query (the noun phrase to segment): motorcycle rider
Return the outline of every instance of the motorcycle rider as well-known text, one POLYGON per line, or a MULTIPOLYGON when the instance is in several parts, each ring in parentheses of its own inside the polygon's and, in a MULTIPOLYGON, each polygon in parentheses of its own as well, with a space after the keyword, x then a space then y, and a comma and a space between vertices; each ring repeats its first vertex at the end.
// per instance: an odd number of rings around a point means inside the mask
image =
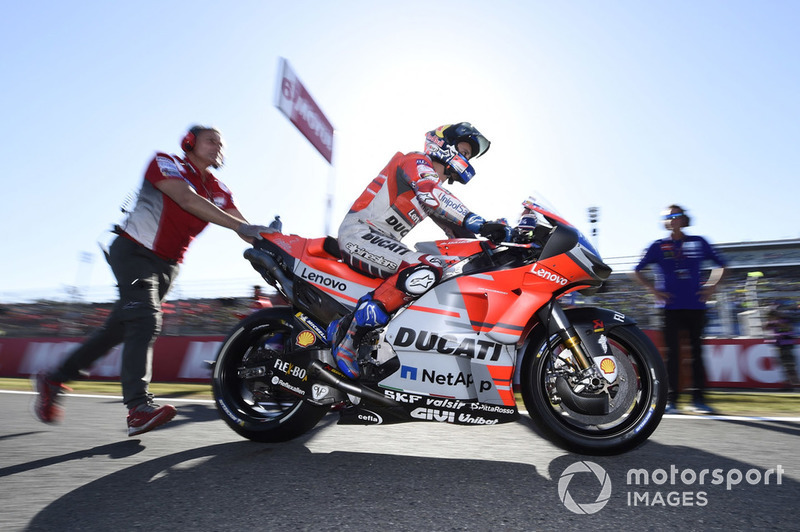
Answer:
POLYGON ((397 153, 354 203, 339 228, 338 241, 344 262, 355 270, 385 280, 377 288, 359 299, 353 312, 331 323, 327 332, 338 367, 351 379, 359 378, 359 348, 368 333, 386 325, 394 312, 407 303, 419 297, 440 280, 444 264, 439 257, 413 251, 401 243, 401 239, 414 227, 429 215, 451 237, 472 237, 477 233, 495 242, 510 239, 511 230, 506 224, 488 221, 471 211, 457 198, 441 186, 447 178, 449 185, 456 181, 466 184, 476 173, 469 161, 484 154, 489 148, 490 142, 468 122, 442 126, 426 134, 424 152, 397 153))

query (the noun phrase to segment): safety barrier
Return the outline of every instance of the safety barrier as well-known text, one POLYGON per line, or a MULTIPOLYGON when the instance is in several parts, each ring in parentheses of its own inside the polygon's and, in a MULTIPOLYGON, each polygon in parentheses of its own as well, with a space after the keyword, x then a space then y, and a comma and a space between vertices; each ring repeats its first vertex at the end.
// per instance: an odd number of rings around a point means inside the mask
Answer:
MULTIPOLYGON (((708 386, 714 388, 782 388, 787 379, 774 346, 761 338, 705 338, 704 343, 704 357, 708 386)), ((153 382, 208 382, 211 374, 207 361, 213 360, 224 338, 220 336, 162 336, 157 339, 154 348, 153 382)), ((25 377, 56 365, 83 340, 82 338, 42 337, 38 338, 0 338, 0 377, 25 377)), ((96 362, 90 371, 90 379, 118 379, 122 347, 117 347, 96 362)), ((688 374, 691 369, 687 359, 683 364, 681 381, 684 385, 690 381, 688 374)), ((647 331, 654 343, 661 348, 660 332, 647 331)), ((795 359, 800 349, 795 344, 795 359)))

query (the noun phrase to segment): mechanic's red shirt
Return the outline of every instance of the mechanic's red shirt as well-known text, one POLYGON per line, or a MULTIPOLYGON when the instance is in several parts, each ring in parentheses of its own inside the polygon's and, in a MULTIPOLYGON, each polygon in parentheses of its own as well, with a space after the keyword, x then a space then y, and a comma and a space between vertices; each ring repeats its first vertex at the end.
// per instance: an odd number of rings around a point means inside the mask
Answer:
POLYGON ((181 208, 177 203, 156 188, 155 184, 167 179, 180 179, 185 181, 201 196, 207 199, 223 210, 235 207, 232 195, 228 188, 208 171, 204 182, 198 169, 188 160, 181 157, 158 152, 147 168, 142 186, 134 209, 120 226, 127 236, 133 239, 163 258, 181 262, 190 242, 209 224, 181 208))

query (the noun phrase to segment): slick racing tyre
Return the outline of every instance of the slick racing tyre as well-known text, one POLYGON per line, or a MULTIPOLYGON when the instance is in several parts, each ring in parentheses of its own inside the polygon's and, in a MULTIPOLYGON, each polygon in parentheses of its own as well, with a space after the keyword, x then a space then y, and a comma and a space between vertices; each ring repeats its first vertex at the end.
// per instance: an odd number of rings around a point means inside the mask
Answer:
POLYGON ((329 410, 330 406, 313 405, 273 383, 272 374, 276 359, 293 362, 289 348, 294 338, 291 309, 272 308, 259 311, 241 321, 225 340, 221 347, 214 365, 212 380, 213 393, 220 416, 235 432, 248 439, 261 442, 277 442, 289 440, 305 433, 313 428, 329 410))
POLYGON ((559 377, 569 378, 569 370, 565 369, 563 348, 557 336, 542 338, 531 343, 525 355, 520 375, 524 403, 537 427, 554 441, 569 450, 583 454, 596 455, 618 454, 634 448, 646 440, 659 424, 666 404, 667 382, 665 367, 658 351, 646 335, 634 325, 611 328, 605 332, 609 355, 613 356, 618 373, 616 379, 599 392, 608 396, 608 414, 588 414, 571 409, 552 383, 559 377))

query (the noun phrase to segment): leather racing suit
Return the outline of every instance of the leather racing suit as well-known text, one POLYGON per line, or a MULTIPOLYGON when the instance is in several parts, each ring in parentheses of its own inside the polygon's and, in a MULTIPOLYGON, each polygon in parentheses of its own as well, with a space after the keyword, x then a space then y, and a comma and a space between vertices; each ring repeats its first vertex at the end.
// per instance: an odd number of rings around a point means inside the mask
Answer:
POLYGON ((470 211, 459 199, 440 186, 439 176, 432 167, 431 159, 423 153, 413 152, 405 155, 398 152, 353 204, 339 228, 338 240, 344 261, 354 269, 372 276, 387 279, 374 292, 372 299, 382 304, 387 313, 391 314, 432 287, 441 275, 443 261, 438 257, 414 251, 402 244, 401 240, 414 227, 429 215, 453 237, 456 228, 460 228, 470 211), (428 270, 433 274, 421 280, 417 274, 414 288, 403 285, 409 275, 421 269, 428 270))

